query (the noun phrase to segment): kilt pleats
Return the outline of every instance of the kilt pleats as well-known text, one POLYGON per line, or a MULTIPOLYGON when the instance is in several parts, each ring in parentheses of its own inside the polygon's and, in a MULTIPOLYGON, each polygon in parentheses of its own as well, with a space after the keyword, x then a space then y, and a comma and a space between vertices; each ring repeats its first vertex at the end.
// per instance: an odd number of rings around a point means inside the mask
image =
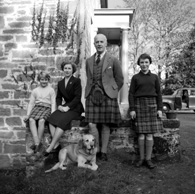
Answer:
POLYGON ((30 114, 29 118, 34 118, 32 119, 37 120, 42 119, 47 120, 47 119, 51 114, 51 108, 49 107, 47 107, 39 105, 35 105, 35 106, 32 110, 30 114))
POLYGON ((135 106, 136 112, 136 124, 137 122, 136 128, 136 132, 139 133, 154 133, 159 132, 163 130, 162 122, 161 118, 157 117, 157 109, 156 98, 154 97, 139 97, 141 98, 136 98, 136 102, 135 106))
POLYGON ((117 99, 112 99, 106 96, 105 97, 105 98, 101 105, 98 106, 93 104, 91 95, 86 99, 85 118, 85 122, 92 123, 105 123, 109 124, 113 123, 114 124, 118 124, 121 120, 121 116, 119 108, 117 99))

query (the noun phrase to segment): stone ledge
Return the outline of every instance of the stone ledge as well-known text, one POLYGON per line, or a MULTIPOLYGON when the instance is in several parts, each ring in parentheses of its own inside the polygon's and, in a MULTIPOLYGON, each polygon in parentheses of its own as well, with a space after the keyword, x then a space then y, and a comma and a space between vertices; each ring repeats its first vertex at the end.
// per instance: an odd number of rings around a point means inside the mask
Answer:
POLYGON ((178 119, 163 119, 163 128, 179 128, 180 126, 180 120, 178 119))

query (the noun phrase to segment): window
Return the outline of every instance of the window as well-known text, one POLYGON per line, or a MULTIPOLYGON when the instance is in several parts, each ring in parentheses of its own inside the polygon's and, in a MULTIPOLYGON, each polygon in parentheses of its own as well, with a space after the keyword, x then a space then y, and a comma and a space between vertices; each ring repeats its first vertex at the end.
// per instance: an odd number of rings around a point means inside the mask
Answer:
POLYGON ((195 96, 195 90, 191 90, 190 95, 195 96))

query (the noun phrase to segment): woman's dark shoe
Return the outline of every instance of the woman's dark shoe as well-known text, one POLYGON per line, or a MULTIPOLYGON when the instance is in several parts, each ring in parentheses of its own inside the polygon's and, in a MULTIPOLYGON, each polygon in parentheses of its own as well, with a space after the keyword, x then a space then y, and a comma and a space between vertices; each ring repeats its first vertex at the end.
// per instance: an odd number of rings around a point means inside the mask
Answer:
POLYGON ((43 144, 41 142, 39 145, 35 145, 35 148, 34 153, 40 152, 43 146, 43 144))
POLYGON ((34 152, 36 148, 36 145, 34 144, 30 146, 30 150, 31 148, 34 152))
POLYGON ((36 158, 35 161, 38 161, 43 160, 48 157, 50 153, 45 150, 41 152, 37 152, 36 154, 36 158))
POLYGON ((153 169, 157 166, 150 161, 152 160, 146 160, 146 165, 149 169, 153 169))
POLYGON ((134 165, 138 168, 144 165, 144 160, 140 160, 134 165))
POLYGON ((45 151, 42 153, 43 157, 48 157, 50 153, 50 152, 45 151))
POLYGON ((101 155, 100 159, 103 161, 107 161, 108 160, 107 155, 106 153, 101 153, 101 155))
POLYGON ((101 152, 97 152, 96 157, 97 159, 101 159, 101 152))
POLYGON ((51 152, 59 152, 61 149, 61 145, 60 144, 55 148, 53 148, 51 152))

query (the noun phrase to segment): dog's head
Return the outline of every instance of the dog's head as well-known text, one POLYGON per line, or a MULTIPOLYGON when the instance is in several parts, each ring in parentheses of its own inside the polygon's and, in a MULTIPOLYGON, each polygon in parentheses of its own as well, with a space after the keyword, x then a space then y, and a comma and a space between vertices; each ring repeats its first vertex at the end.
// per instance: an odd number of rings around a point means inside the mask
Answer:
POLYGON ((96 143, 96 141, 93 135, 89 134, 84 134, 82 137, 82 138, 79 143, 79 147, 83 149, 84 149, 87 154, 96 154, 97 150, 96 143))

